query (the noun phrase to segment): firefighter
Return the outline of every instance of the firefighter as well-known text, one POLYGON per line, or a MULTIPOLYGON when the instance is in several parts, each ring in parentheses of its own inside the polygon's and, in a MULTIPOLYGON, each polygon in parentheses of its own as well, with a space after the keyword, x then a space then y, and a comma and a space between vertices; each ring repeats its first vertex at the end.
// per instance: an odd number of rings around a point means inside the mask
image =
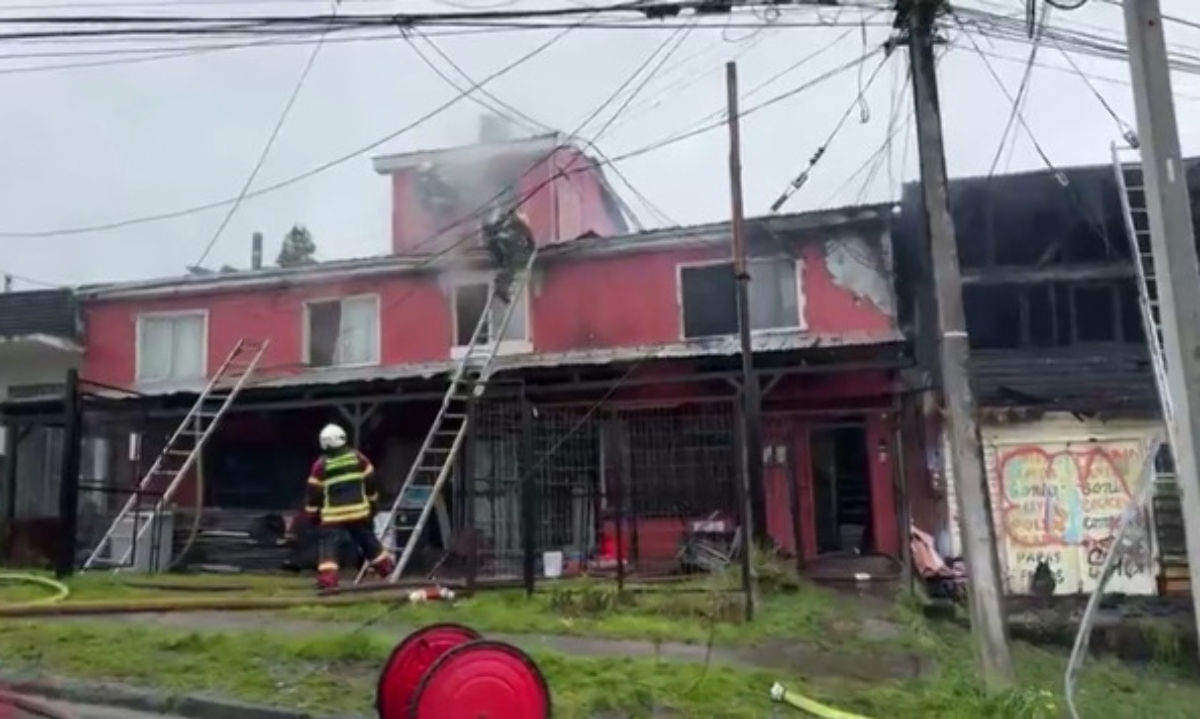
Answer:
POLYGON ((511 302, 511 286, 516 272, 524 266, 534 248, 534 239, 524 214, 518 210, 501 213, 483 224, 482 232, 485 245, 498 269, 495 281, 495 292, 497 297, 507 304, 511 302))
POLYGON ((314 463, 307 481, 305 511, 319 528, 318 547, 317 585, 320 590, 336 588, 339 580, 338 547, 343 536, 348 535, 373 570, 382 578, 389 576, 394 568, 394 560, 375 535, 373 521, 378 495, 374 480, 374 469, 368 458, 348 445, 346 431, 335 423, 320 430, 319 439, 322 454, 314 463))

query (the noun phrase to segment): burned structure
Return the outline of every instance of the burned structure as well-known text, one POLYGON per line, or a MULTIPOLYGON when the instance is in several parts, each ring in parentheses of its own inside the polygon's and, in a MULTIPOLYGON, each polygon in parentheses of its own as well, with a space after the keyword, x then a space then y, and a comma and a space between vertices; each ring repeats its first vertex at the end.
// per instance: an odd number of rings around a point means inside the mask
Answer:
MULTIPOLYGON (((1113 523, 1137 488, 1147 440, 1163 431, 1139 306, 1137 282, 1113 167, 1106 165, 952 181, 951 196, 963 282, 963 298, 972 352, 971 373, 981 413, 980 422, 992 510, 1008 593, 1028 594, 1039 563, 1049 565, 1058 594, 1084 593, 1094 588, 1113 523)), ((1111 589, 1132 594, 1151 594, 1173 588, 1183 562, 1182 524, 1169 467, 1160 466, 1158 496, 1141 525, 1145 553, 1123 566, 1111 589)), ((897 230, 905 322, 926 381, 936 373, 928 274, 921 259, 918 188, 908 187, 905 193, 902 229, 897 230)), ((927 526, 941 528, 941 551, 956 557, 959 547, 952 485, 936 439, 939 433, 927 399, 925 410, 929 430, 923 481, 914 487, 914 515, 927 526)), ((1189 163, 1189 186, 1196 187, 1197 164, 1189 163)))

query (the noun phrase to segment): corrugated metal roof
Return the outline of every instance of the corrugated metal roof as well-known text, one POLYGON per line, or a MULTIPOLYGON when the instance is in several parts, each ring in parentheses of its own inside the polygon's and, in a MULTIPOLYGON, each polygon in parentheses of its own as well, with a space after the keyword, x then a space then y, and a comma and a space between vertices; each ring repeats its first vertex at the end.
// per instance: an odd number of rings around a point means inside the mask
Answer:
MULTIPOLYGON (((741 352, 737 336, 723 336, 662 345, 583 349, 564 352, 502 356, 495 358, 496 371, 563 366, 597 366, 650 359, 679 359, 712 356, 732 356, 741 352)), ((426 379, 450 372, 458 364, 451 360, 434 362, 368 367, 311 369, 291 375, 261 378, 247 385, 247 389, 265 389, 310 386, 327 386, 356 382, 391 381, 405 379, 426 379)), ((894 343, 903 341, 902 335, 894 330, 875 333, 830 334, 785 332, 756 334, 752 339, 754 351, 763 353, 805 349, 894 343)), ((181 393, 197 393, 203 388, 203 383, 198 382, 136 388, 142 396, 162 396, 181 393)), ((127 400, 128 395, 100 391, 99 395, 127 400)))
MULTIPOLYGON (((84 299, 118 298, 128 296, 158 296, 187 292, 209 292, 228 288, 263 285, 288 285, 298 283, 326 281, 334 277, 423 271, 453 262, 462 263, 465 257, 486 266, 488 255, 482 249, 475 251, 465 251, 452 257, 427 255, 383 256, 333 261, 295 268, 268 268, 223 274, 169 277, 130 282, 91 285, 78 288, 84 299)), ((729 242, 730 223, 724 221, 688 226, 663 228, 617 236, 579 238, 549 246, 540 251, 539 258, 549 261, 559 258, 586 255, 648 251, 670 247, 729 242)), ((752 233, 757 227, 775 233, 791 233, 863 222, 886 222, 894 208, 893 204, 875 204, 789 214, 773 215, 746 219, 747 226, 752 233)))
POLYGON ((1083 412, 1121 409, 1157 411, 1157 393, 1147 351, 1140 346, 1108 346, 1093 348, 1048 349, 1036 351, 973 351, 971 361, 971 372, 980 404, 1001 407, 1035 407, 1083 412))
POLYGON ((63 338, 74 339, 78 337, 78 318, 76 298, 70 289, 48 289, 42 290, 0 293, 0 337, 15 337, 35 335, 46 335, 63 338))

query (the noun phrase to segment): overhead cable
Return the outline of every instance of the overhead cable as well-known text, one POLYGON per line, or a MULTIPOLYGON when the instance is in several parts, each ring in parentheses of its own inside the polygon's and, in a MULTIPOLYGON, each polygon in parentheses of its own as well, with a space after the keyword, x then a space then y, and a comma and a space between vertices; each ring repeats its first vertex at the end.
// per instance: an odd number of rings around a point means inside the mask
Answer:
MULTIPOLYGON (((300 173, 246 193, 241 200, 262 196, 288 187, 366 154, 422 125, 464 99, 466 94, 458 94, 405 125, 351 151, 331 159, 300 173)), ((95 224, 44 230, 20 231, 0 231, 0 238, 38 238, 91 233, 176 218, 223 207, 239 200, 235 197, 180 209, 95 224)), ((480 84, 486 84, 504 75, 545 51, 570 31, 569 27, 482 79, 480 84)))
POLYGON ((246 178, 240 190, 203 250, 192 266, 201 267, 238 209, 265 162, 289 115, 307 79, 324 44, 325 35, 323 33, 312 50, 302 70, 252 169, 246 178))
POLYGON ((812 171, 825 154, 829 146, 845 125, 855 107, 859 107, 865 93, 873 83, 890 57, 890 53, 886 53, 869 77, 865 85, 860 83, 858 93, 852 102, 844 111, 825 140, 816 149, 810 157, 806 166, 788 185, 778 197, 770 206, 770 213, 776 213, 800 189, 805 185, 812 171))

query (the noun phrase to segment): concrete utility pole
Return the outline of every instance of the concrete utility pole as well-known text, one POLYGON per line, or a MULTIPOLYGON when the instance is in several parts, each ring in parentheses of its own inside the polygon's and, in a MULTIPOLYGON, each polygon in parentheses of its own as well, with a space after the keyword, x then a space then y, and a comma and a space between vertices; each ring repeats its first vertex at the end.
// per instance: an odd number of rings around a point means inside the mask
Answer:
POLYGON ((1200 269, 1194 239, 1188 189, 1178 135, 1159 0, 1123 0, 1139 136, 1153 259, 1156 275, 1165 365, 1175 428, 1168 428, 1181 492, 1194 612, 1200 619, 1200 483, 1198 477, 1197 448, 1200 444, 1200 269))
POLYGON ((746 600, 745 614, 748 621, 753 619, 755 604, 752 568, 750 558, 756 535, 753 529, 761 520, 753 509, 756 503, 749 498, 759 493, 762 483, 762 453, 759 385, 753 367, 748 290, 750 278, 747 268, 740 152, 740 134, 737 73, 736 62, 727 62, 726 67, 729 136, 730 140, 729 162, 731 194, 731 226, 733 261, 736 285, 736 297, 742 360, 742 470, 739 474, 737 495, 741 516, 741 556, 742 582, 746 600))
POLYGON ((969 610, 977 664, 987 687, 998 690, 1011 685, 1014 679, 1002 601, 994 531, 981 456, 975 403, 969 378, 969 348, 961 292, 962 285, 949 197, 933 46, 935 17, 942 6, 941 0, 899 0, 899 20, 906 19, 914 95, 924 213, 933 272, 942 391, 950 440, 950 456, 959 508, 959 519, 968 574, 969 610))

